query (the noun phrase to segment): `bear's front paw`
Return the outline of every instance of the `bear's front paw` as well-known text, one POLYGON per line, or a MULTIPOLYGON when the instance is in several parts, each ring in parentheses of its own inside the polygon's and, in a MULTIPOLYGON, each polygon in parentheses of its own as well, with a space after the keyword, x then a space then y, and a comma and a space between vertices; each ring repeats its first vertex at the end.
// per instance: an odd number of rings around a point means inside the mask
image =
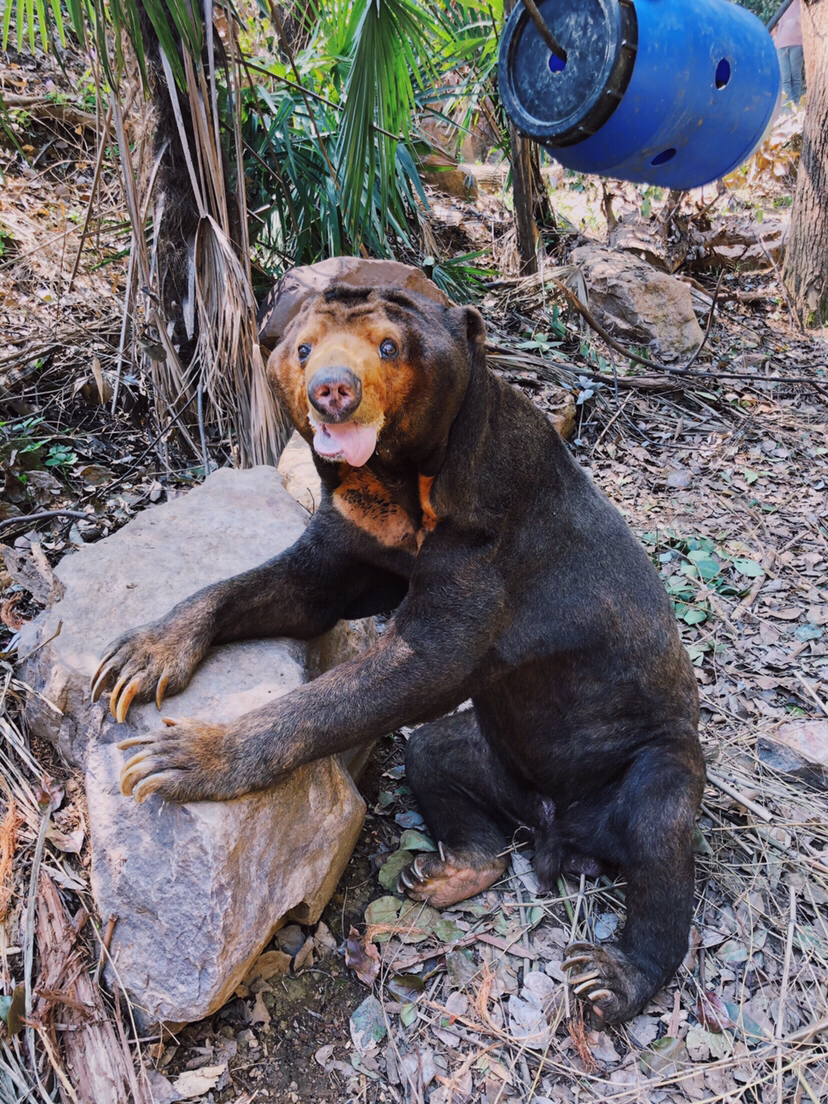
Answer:
POLYGON ((189 718, 176 721, 164 718, 165 728, 153 733, 124 740, 117 746, 121 749, 141 748, 125 762, 121 772, 121 792, 141 803, 153 792, 165 799, 180 802, 203 800, 223 800, 238 796, 251 788, 235 765, 233 752, 235 743, 228 726, 189 718))
POLYGON ((131 631, 119 638, 110 645, 91 681, 91 700, 96 703, 107 686, 113 685, 110 696, 110 712, 120 724, 125 721, 133 701, 148 701, 154 697, 159 711, 166 692, 176 693, 185 688, 204 653, 204 649, 197 644, 190 626, 161 622, 131 631))

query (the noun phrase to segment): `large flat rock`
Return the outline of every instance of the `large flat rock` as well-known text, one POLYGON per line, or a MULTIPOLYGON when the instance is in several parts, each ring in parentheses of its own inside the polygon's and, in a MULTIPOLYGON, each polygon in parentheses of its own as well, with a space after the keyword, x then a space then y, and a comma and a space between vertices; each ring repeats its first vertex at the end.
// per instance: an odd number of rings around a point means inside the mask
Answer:
MULTIPOLYGON (((311 924, 318 918, 350 856, 363 819, 364 805, 344 764, 335 758, 303 767, 270 791, 222 803, 168 804, 153 796, 142 805, 120 795, 117 778, 125 755, 115 742, 160 725, 154 703, 132 708, 128 724, 117 724, 104 706, 89 701, 89 681, 108 642, 126 630, 155 619, 202 586, 253 567, 292 544, 304 529, 309 515, 286 492, 275 469, 262 467, 246 471, 220 470, 191 492, 142 514, 116 534, 65 558, 55 571, 65 590, 62 600, 21 631, 22 676, 33 690, 27 708, 28 723, 85 772, 92 854, 92 886, 101 918, 117 917, 111 949, 120 982, 137 1005, 143 1027, 160 1021, 183 1022, 204 1018, 227 999, 276 929, 289 919, 311 924)), ((164 702, 165 717, 203 716, 226 721, 294 688, 375 640, 372 623, 343 623, 327 637, 308 643, 282 639, 243 642, 212 649, 186 691, 164 702)))

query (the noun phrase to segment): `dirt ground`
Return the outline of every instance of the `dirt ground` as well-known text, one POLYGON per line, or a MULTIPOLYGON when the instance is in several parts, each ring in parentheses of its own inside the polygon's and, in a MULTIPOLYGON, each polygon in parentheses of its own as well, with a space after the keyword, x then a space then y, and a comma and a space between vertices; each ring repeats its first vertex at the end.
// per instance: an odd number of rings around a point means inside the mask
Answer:
MULTIPOLYGON (((463 248, 487 246, 498 278, 482 300, 498 370, 551 414, 569 410, 571 448, 641 538, 665 581, 697 673, 709 780, 699 820, 696 915, 689 955, 676 978, 628 1026, 599 1033, 586 1022, 559 969, 572 938, 610 939, 623 921, 623 884, 561 878, 556 894, 538 894, 528 850, 514 850, 509 875, 488 893, 444 912, 407 904, 393 892, 396 870, 410 855, 433 848, 407 790, 402 765, 405 731, 380 742, 362 784, 369 810, 359 845, 319 926, 279 932, 273 945, 293 956, 289 972, 253 975, 219 1013, 170 1037, 140 1040, 139 1081, 155 1101, 454 1104, 698 1101, 796 1104, 828 1097, 828 344, 824 332, 802 333, 787 307, 773 255, 754 271, 738 260, 726 266, 709 339, 691 377, 627 364, 554 291, 535 280, 501 282, 516 270, 507 196, 485 191, 475 203, 435 197, 432 214, 436 239, 463 248)), ((201 478, 199 464, 179 438, 158 446, 141 373, 118 356, 127 244, 117 165, 105 166, 91 234, 75 277, 71 272, 92 187, 94 140, 49 120, 29 123, 30 167, 4 150, 0 194, 0 395, 4 489, 0 538, 25 554, 36 541, 51 563, 201 478), (110 413, 114 379, 120 378, 120 405, 110 413), (57 508, 64 515, 24 520, 57 508)), ((549 240, 549 264, 565 264, 569 248, 588 239, 604 242, 616 219, 652 244, 672 236, 704 326, 719 264, 711 261, 713 220, 754 238, 789 209, 795 157, 789 135, 720 192, 686 197, 667 234, 657 228, 671 197, 614 183, 610 214, 598 183, 556 173, 551 205, 567 220, 549 240)), ((3 576, 3 782, 17 800, 19 822, 4 821, 0 853, 3 989, 9 998, 20 987, 29 881, 39 842, 38 759, 60 775, 46 748, 30 751, 15 733, 14 628, 39 609, 37 580, 3 576)), ((67 845, 82 816, 82 798, 68 778, 61 835, 44 844, 49 868, 67 871, 61 895, 69 912, 90 903, 84 844, 67 845)), ((27 1066, 18 1037, 1 1041, 0 1082, 27 1066)), ((73 1098, 53 1082, 34 1099, 73 1098)), ((43 1077, 60 1060, 42 1055, 43 1077)))

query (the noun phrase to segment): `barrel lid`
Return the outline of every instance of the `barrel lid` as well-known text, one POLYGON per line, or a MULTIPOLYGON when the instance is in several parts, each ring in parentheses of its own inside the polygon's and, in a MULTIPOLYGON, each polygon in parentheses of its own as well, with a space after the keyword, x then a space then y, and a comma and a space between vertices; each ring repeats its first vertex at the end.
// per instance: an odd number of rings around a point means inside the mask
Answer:
POLYGON ((638 39, 638 26, 633 0, 540 0, 537 6, 552 35, 568 54, 565 64, 554 58, 521 2, 516 5, 505 25, 500 47, 498 77, 501 98, 508 113, 520 131, 548 146, 568 146, 586 139, 606 122, 619 104, 633 72, 638 39))

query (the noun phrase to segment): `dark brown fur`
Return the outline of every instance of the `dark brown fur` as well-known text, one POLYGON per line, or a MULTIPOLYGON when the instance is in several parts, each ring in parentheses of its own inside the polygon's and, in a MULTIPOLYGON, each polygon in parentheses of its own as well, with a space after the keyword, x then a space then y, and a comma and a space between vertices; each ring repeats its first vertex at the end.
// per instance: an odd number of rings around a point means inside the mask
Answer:
POLYGON ((552 887, 562 867, 592 873, 604 866, 620 869, 627 881, 627 922, 617 945, 576 945, 568 967, 583 969, 572 982, 608 1023, 629 1018, 673 974, 686 950, 693 903, 692 837, 705 774, 697 734, 697 685, 661 581, 618 514, 578 467, 544 416, 485 367, 483 321, 474 309, 446 308, 405 292, 335 288, 305 307, 268 363, 273 382, 300 432, 314 438, 308 419, 311 379, 339 382, 353 423, 380 426, 376 451, 361 468, 317 458, 325 499, 302 538, 274 561, 193 595, 156 624, 129 633, 111 646, 95 681, 95 694, 117 677, 110 705, 122 719, 132 699, 150 699, 164 678, 171 693, 183 687, 210 644, 263 635, 316 636, 341 619, 397 608, 377 647, 228 726, 187 719, 146 739, 124 769, 122 788, 142 800, 153 791, 170 800, 221 799, 266 787, 300 764, 373 739, 399 726, 439 717, 471 697, 475 708, 424 727, 409 739, 406 772, 441 851, 415 862, 401 877, 411 897, 449 904, 493 883, 504 870, 504 838, 521 827, 534 837, 536 871, 543 887, 552 887), (389 360, 376 352, 387 339, 399 350, 389 360))

